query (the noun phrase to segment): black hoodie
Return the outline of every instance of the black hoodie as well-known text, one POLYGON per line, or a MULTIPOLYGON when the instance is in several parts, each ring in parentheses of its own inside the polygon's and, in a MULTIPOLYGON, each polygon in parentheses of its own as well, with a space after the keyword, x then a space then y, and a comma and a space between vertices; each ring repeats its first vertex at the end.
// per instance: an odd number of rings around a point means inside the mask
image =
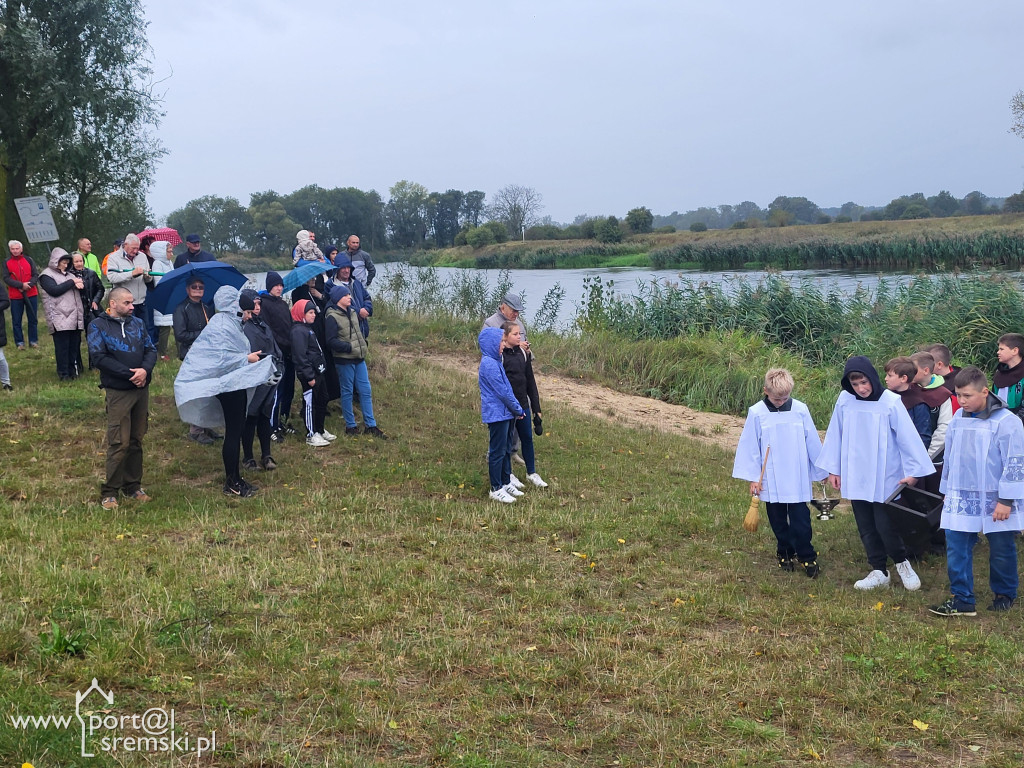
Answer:
POLYGON ((846 364, 841 384, 843 389, 860 400, 875 401, 879 400, 883 391, 877 371, 867 357, 863 356, 850 357, 846 364), (862 398, 857 395, 849 381, 849 375, 854 372, 862 373, 872 385, 872 391, 870 395, 862 398))

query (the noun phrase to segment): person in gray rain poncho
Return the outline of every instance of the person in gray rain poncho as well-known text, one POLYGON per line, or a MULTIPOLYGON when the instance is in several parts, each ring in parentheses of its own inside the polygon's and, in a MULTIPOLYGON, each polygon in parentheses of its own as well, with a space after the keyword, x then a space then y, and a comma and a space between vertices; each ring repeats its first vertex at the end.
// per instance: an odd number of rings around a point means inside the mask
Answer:
POLYGON ((215 293, 214 302, 217 312, 192 345, 175 379, 174 390, 180 418, 187 423, 209 428, 224 427, 225 437, 222 452, 226 478, 224 493, 231 496, 251 497, 258 489, 241 478, 240 468, 241 442, 248 402, 257 388, 263 384, 276 383, 278 376, 273 359, 263 350, 252 350, 242 330, 242 322, 251 315, 251 311, 242 311, 239 306, 239 290, 224 285, 215 293))

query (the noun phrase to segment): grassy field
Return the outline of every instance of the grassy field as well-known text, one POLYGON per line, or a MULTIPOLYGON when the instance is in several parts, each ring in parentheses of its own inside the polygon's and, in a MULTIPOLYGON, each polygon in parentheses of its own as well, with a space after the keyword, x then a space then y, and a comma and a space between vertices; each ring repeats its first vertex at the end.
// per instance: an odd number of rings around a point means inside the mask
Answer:
POLYGON ((656 268, 758 269, 770 266, 789 269, 812 267, 903 269, 943 267, 949 269, 977 266, 1018 266, 1024 263, 1024 214, 993 215, 905 221, 858 222, 836 224, 637 235, 617 244, 603 244, 593 240, 507 242, 475 250, 469 246, 402 254, 402 259, 419 266, 444 266, 492 268, 583 268, 629 266, 656 268))
MULTIPOLYGON (((395 359, 399 342, 421 349, 408 322, 381 311, 375 319, 371 369, 378 420, 394 440, 344 439, 316 452, 293 440, 275 452, 281 469, 252 478, 264 490, 252 501, 224 498, 219 451, 189 443, 174 408, 171 386, 177 362, 158 364, 146 448, 146 487, 155 501, 106 513, 96 504, 104 454, 103 398, 93 373, 70 385, 57 383, 48 339, 37 353, 8 350, 16 390, 2 394, 0 489, 0 710, 0 755, 5 766, 204 765, 236 768, 310 766, 894 766, 1019 766, 1024 758, 1021 610, 953 622, 930 617, 924 607, 945 597, 945 563, 931 559, 920 566, 924 590, 856 593, 850 585, 867 571, 851 514, 815 526, 823 573, 817 581, 776 571, 771 530, 748 534, 739 526, 747 504, 744 483, 730 479, 731 455, 675 436, 626 430, 550 402, 544 406, 546 435, 538 439, 538 469, 552 485, 510 506, 486 502, 485 438, 473 378, 395 359), (173 707, 179 732, 218 735, 213 756, 78 756, 78 730, 15 730, 10 715, 74 714, 75 696, 95 678, 115 695, 112 715, 173 707)), ((979 546, 979 602, 987 602, 985 546, 979 546)), ((334 408, 327 427, 341 432, 334 408)))

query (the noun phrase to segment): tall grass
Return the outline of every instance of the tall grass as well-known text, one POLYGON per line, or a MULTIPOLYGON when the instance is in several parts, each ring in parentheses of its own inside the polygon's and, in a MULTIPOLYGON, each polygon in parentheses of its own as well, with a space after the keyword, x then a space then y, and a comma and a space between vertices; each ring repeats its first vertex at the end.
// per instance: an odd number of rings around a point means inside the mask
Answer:
POLYGON ((792 281, 773 274, 754 282, 735 277, 719 283, 683 281, 677 284, 642 284, 636 296, 628 297, 615 293, 611 284, 592 280, 576 323, 585 330, 606 329, 630 339, 668 339, 687 335, 741 331, 763 337, 767 341, 799 356, 809 365, 840 365, 851 355, 864 354, 879 362, 916 349, 921 343, 947 343, 959 364, 976 364, 984 369, 993 368, 995 341, 1003 332, 1024 330, 1024 298, 1016 281, 994 272, 918 277, 905 284, 882 280, 874 290, 859 287, 851 297, 841 294, 835 287, 823 289, 812 280, 792 281))
POLYGON ((658 269, 697 265, 703 269, 735 269, 767 266, 784 269, 826 266, 836 268, 928 269, 947 270, 984 266, 995 267, 1018 267, 1024 264, 1024 234, 1017 232, 982 232, 909 236, 887 234, 854 241, 831 237, 823 237, 801 241, 781 241, 725 242, 714 240, 683 242, 650 251, 651 267, 658 269))

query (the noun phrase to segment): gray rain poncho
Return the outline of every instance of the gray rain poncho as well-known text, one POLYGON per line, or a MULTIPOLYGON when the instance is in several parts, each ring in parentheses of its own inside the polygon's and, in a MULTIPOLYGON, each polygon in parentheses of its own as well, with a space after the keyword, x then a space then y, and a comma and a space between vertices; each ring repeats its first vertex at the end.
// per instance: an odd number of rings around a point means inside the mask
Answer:
POLYGON ((225 423, 222 408, 215 395, 245 389, 250 401, 256 388, 261 385, 277 383, 279 379, 272 357, 267 357, 255 363, 249 363, 247 358, 251 351, 249 343, 242 331, 237 289, 229 286, 221 286, 214 295, 214 304, 217 311, 189 350, 174 382, 175 399, 181 420, 192 425, 209 428, 222 427, 225 423))

